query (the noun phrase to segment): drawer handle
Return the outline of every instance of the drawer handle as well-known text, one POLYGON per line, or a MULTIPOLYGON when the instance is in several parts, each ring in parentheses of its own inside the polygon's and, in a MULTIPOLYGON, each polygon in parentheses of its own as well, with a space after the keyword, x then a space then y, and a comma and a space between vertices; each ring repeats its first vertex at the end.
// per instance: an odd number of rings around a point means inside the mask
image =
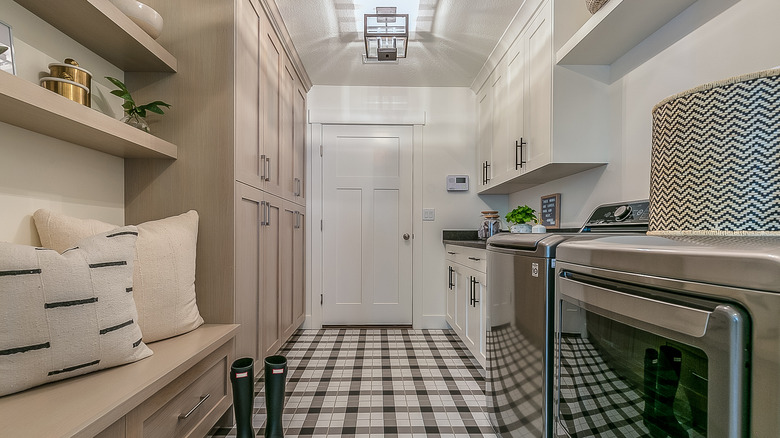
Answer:
POLYGON ((468 259, 475 261, 479 261, 482 259, 473 257, 468 257, 468 259))
POLYGON ((447 252, 448 254, 452 255, 456 254, 456 252, 448 251, 447 252))
POLYGON ((200 406, 210 397, 210 394, 206 394, 208 395, 203 396, 197 404, 184 415, 181 415, 177 418, 182 419, 186 419, 200 406))

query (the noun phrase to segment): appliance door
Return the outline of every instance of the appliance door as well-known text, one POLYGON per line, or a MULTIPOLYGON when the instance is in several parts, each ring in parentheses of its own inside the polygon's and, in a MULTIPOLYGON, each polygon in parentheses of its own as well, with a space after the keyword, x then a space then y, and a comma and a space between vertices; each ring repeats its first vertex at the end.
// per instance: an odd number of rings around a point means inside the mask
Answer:
POLYGON ((746 402, 747 398, 749 319, 747 313, 734 304, 715 302, 592 275, 572 265, 560 263, 556 283, 556 365, 555 402, 556 434, 561 437, 624 437, 629 436, 674 437, 747 437, 746 402))
POLYGON ((487 400, 489 417, 496 431, 503 437, 531 437, 538 438, 551 436, 552 415, 552 366, 548 358, 552 356, 552 341, 551 337, 553 320, 551 284, 554 279, 554 272, 551 259, 531 256, 530 251, 498 250, 488 250, 487 269, 490 298, 487 355, 487 400))

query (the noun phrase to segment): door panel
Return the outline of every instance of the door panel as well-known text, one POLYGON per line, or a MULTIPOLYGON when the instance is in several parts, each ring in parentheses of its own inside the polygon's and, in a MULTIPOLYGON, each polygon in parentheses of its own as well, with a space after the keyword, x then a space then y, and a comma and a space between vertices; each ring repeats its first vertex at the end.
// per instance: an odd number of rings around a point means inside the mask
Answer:
POLYGON ((297 216, 297 223, 294 228, 293 237, 293 306, 294 325, 296 329, 305 321, 306 309, 305 298, 306 294, 305 285, 305 265, 306 261, 305 250, 305 236, 306 224, 305 220, 306 216, 305 209, 299 208, 297 216))
POLYGON ((282 195, 281 186, 281 161, 282 155, 281 150, 282 146, 280 118, 281 106, 281 84, 282 80, 281 71, 283 63, 283 52, 280 42, 264 14, 262 14, 263 29, 260 42, 262 59, 261 66, 261 77, 263 113, 262 125, 263 129, 263 154, 266 161, 265 168, 261 173, 265 178, 265 189, 273 194, 282 195))
POLYGON ((324 324, 408 324, 412 321, 411 304, 412 224, 411 211, 412 128, 404 126, 324 126, 323 131, 323 174, 324 210, 323 247, 325 263, 323 277, 324 288, 323 319, 324 324))
POLYGON ((280 272, 281 276, 280 285, 280 321, 283 341, 287 339, 295 329, 295 318, 293 305, 294 293, 294 271, 295 257, 293 245, 294 237, 294 228, 296 220, 296 214, 295 205, 285 200, 280 227, 280 272))
POLYGON ((251 357, 258 361, 259 332, 258 321, 258 315, 260 311, 261 275, 262 270, 261 261, 261 222, 264 212, 263 194, 259 190, 251 188, 241 183, 236 183, 236 207, 235 224, 236 234, 241 236, 235 242, 236 278, 235 321, 240 325, 235 341, 236 357, 251 357))
POLYGON ((528 93, 528 105, 529 110, 526 116, 528 123, 528 154, 527 158, 528 166, 527 170, 532 170, 550 162, 552 158, 551 153, 552 84, 552 78, 553 58, 551 37, 550 8, 545 7, 532 23, 528 32, 528 67, 527 71, 529 76, 528 93))
POLYGON ((260 302, 262 319, 260 324, 261 328, 262 342, 261 349, 263 357, 274 354, 281 347, 280 312, 280 261, 281 257, 280 250, 280 225, 283 218, 282 200, 273 196, 265 195, 266 214, 262 240, 263 264, 263 291, 260 302))
POLYGON ((236 45, 236 55, 235 84, 241 84, 241 92, 235 94, 235 153, 236 179, 257 188, 262 188, 264 183, 261 177, 261 167, 262 143, 260 139, 260 130, 261 108, 259 83, 260 77, 260 38, 259 15, 255 9, 252 2, 248 0, 243 0, 237 3, 241 9, 241 13, 236 14, 241 24, 237 26, 236 45))
POLYGON ((306 180, 305 176, 306 168, 305 151, 306 153, 306 141, 305 136, 307 123, 306 114, 306 92, 298 79, 297 86, 295 91, 293 115, 294 119, 293 138, 293 181, 295 192, 295 202, 305 206, 306 193, 305 192, 306 180))
POLYGON ((294 134, 295 124, 294 110, 295 94, 297 94, 297 88, 295 85, 295 80, 296 76, 289 60, 285 57, 285 62, 282 68, 280 103, 280 139, 281 143, 280 158, 280 182, 283 198, 291 200, 295 198, 296 187, 293 181, 294 176, 294 134))

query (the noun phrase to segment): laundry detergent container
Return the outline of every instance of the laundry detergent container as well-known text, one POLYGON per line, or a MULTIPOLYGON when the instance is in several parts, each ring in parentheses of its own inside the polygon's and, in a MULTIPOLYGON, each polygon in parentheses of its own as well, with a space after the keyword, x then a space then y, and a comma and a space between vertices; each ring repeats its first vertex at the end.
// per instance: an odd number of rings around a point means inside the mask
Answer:
POLYGON ((652 111, 653 124, 649 228, 650 235, 780 235, 780 69, 773 69, 704 85, 663 100, 652 111))

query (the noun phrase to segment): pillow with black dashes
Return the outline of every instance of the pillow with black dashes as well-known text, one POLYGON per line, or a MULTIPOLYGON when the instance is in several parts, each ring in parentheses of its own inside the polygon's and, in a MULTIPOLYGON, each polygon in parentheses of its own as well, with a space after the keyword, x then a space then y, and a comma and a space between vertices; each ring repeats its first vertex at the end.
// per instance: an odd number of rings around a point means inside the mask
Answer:
POLYGON ((141 331, 137 323, 137 311, 132 297, 133 263, 138 232, 135 226, 127 226, 84 239, 74 247, 61 254, 54 250, 0 242, 0 396, 20 391, 35 386, 139 360, 153 353, 142 341, 141 331))

